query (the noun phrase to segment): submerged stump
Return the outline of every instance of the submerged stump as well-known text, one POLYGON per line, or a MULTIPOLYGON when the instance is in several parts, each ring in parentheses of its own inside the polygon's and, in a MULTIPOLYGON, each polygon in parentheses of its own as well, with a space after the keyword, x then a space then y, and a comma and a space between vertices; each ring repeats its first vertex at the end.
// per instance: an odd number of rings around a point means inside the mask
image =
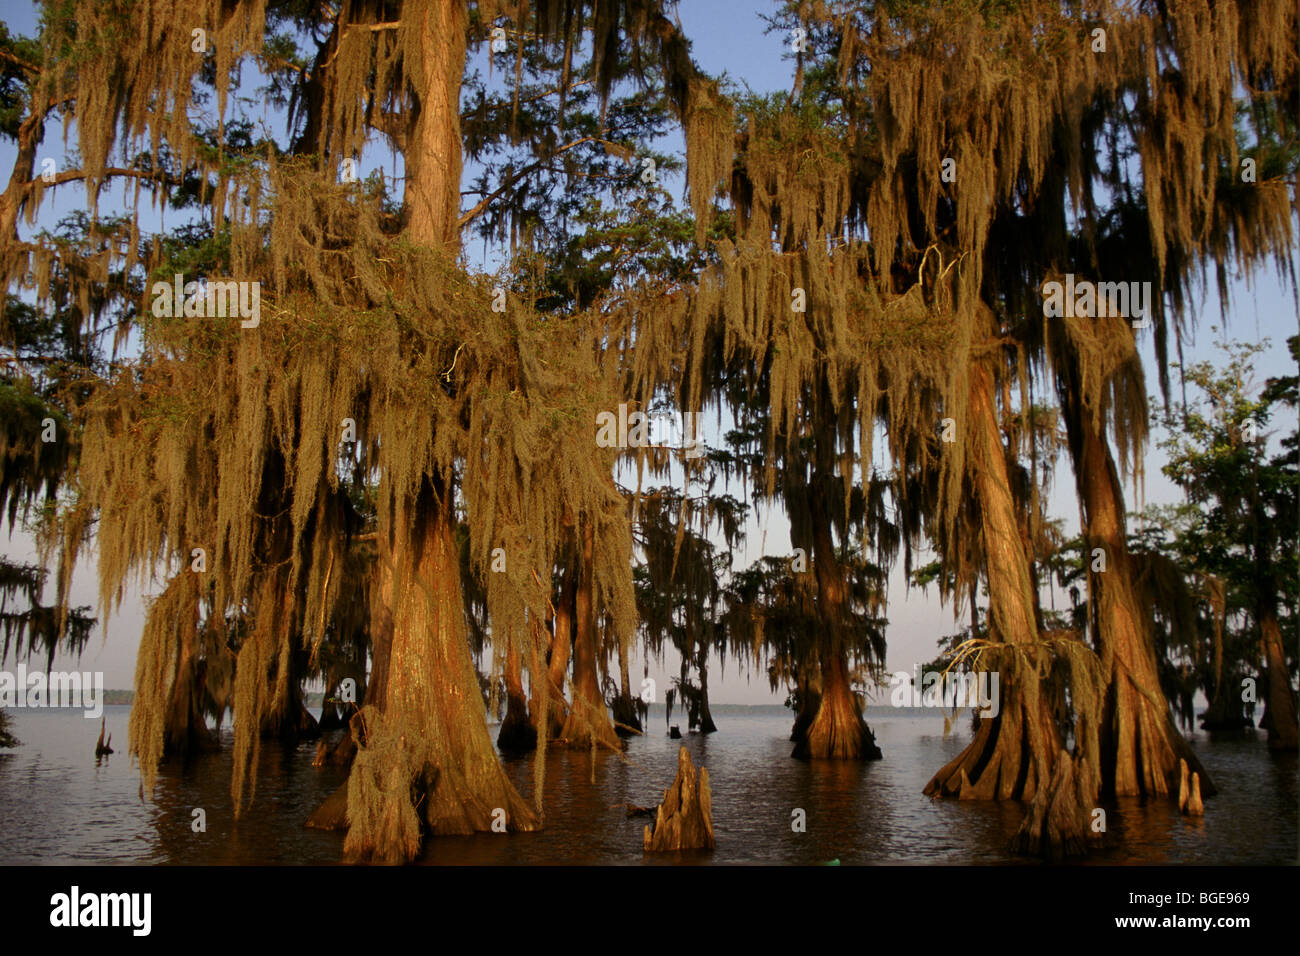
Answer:
POLYGON ((689 849, 714 849, 715 841, 711 818, 711 794, 707 769, 700 767, 698 774, 684 745, 679 751, 677 775, 657 810, 654 823, 644 828, 643 847, 648 852, 653 852, 689 849))
POLYGON ((95 749, 95 756, 100 757, 113 754, 114 750, 111 747, 111 733, 106 739, 105 735, 106 725, 106 719, 101 719, 101 731, 95 749))

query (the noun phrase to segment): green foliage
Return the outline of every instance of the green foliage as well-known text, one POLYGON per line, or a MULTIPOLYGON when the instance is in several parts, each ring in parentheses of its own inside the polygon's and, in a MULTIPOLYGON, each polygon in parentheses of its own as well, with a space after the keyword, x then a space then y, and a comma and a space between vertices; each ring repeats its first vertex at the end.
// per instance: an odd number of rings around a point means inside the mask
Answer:
MULTIPOLYGON (((1274 606, 1287 647, 1293 648, 1300 594, 1300 577, 1294 531, 1298 522, 1297 499, 1300 489, 1295 421, 1296 376, 1285 376, 1259 385, 1250 380, 1255 358, 1268 343, 1222 345, 1222 362, 1201 361, 1182 370, 1193 391, 1186 407, 1166 409, 1161 419, 1167 433, 1160 446, 1169 458, 1162 471, 1185 491, 1186 506, 1147 510, 1154 550, 1176 563, 1191 586, 1196 606, 1196 628, 1170 629, 1170 656, 1189 662, 1183 676, 1205 691, 1213 708, 1224 708, 1224 694, 1239 717, 1239 678, 1260 673, 1258 616, 1266 603, 1274 606), (1277 417, 1291 424, 1281 435, 1268 427, 1277 417)), ((1292 337, 1287 343, 1295 359, 1300 337, 1292 337)), ((1295 673, 1294 654, 1288 664, 1295 673)))
POLYGON ((27 109, 27 85, 33 73, 38 69, 43 57, 43 52, 39 39, 13 35, 6 24, 0 21, 0 135, 12 139, 17 139, 19 126, 27 109))

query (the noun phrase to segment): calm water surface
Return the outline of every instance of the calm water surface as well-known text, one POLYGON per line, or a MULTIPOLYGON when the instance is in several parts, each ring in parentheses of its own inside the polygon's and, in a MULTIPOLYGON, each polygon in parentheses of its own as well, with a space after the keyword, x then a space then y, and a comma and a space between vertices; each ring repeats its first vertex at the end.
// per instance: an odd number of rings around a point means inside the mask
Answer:
MULTIPOLYGON (((886 759, 868 764, 804 763, 789 758, 791 715, 781 707, 719 707, 713 709, 720 733, 674 741, 667 736, 662 708, 651 716, 649 735, 631 740, 625 756, 548 753, 545 799, 546 829, 535 833, 430 840, 422 861, 437 864, 657 864, 673 862, 815 864, 837 859, 844 864, 1020 864, 1005 848, 1024 815, 1021 805, 930 800, 920 793, 932 774, 965 746, 970 736, 965 726, 944 738, 942 716, 884 710, 867 712, 886 759), (624 804, 654 806, 672 780, 681 743, 710 774, 717 848, 712 854, 644 855, 640 847, 645 818, 626 818, 624 804), (791 830, 793 809, 806 810, 806 833, 791 830)), ((98 725, 73 711, 11 711, 13 731, 24 745, 0 754, 0 864, 332 864, 341 861, 343 835, 307 830, 302 822, 344 779, 343 771, 313 768, 314 741, 289 752, 270 744, 262 749, 255 804, 236 824, 230 796, 230 732, 223 753, 198 759, 187 769, 164 765, 153 803, 141 800, 139 774, 125 754, 129 706, 104 708, 118 753, 97 764, 93 754, 98 725), (206 809, 207 833, 192 832, 192 809, 206 809)), ((1109 829, 1117 844, 1088 862, 1119 864, 1285 864, 1297 861, 1297 760, 1268 754, 1262 734, 1224 739, 1197 733, 1191 742, 1219 789, 1202 820, 1185 819, 1166 801, 1125 800, 1107 807, 1109 829)), ((533 793, 533 758, 506 760, 507 770, 525 796, 533 793)))

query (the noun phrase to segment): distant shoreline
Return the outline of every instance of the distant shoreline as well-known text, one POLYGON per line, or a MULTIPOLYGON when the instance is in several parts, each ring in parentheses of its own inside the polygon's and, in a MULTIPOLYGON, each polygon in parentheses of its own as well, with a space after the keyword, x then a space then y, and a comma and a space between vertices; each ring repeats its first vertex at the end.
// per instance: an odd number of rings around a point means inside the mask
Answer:
MULTIPOLYGON (((940 716, 948 712, 938 708, 917 708, 909 707, 893 708, 888 705, 870 704, 864 709, 867 717, 904 716, 940 716)), ((787 711, 793 719, 793 713, 779 703, 734 704, 730 703, 714 703, 711 708, 722 713, 758 709, 768 709, 774 711, 787 711)), ((105 689, 103 693, 103 705, 108 706, 121 706, 134 704, 135 691, 128 689, 105 689)), ((315 712, 323 705, 324 694, 317 692, 304 695, 307 707, 315 712)), ((651 706, 651 713, 663 714, 662 702, 651 706)), ((677 717, 678 708, 674 709, 674 718, 677 717)))

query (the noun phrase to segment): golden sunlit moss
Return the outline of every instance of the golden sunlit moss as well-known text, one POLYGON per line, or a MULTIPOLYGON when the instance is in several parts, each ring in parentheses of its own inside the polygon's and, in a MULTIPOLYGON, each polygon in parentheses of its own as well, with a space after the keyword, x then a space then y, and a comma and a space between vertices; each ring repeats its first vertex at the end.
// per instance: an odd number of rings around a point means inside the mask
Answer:
POLYGON ((233 5, 217 0, 158 0, 137 4, 107 4, 77 0, 71 17, 51 17, 46 60, 52 68, 54 98, 72 101, 68 123, 75 121, 78 145, 92 203, 97 196, 110 155, 116 147, 128 152, 145 147, 156 158, 165 142, 182 168, 200 160, 199 144, 189 123, 196 78, 209 57, 215 69, 218 117, 224 117, 234 69, 243 57, 260 49, 266 17, 264 0, 247 0, 233 5))
MULTIPOLYGON (((338 625, 334 568, 346 560, 349 538, 337 499, 342 479, 377 481, 378 592, 399 628, 420 628, 453 606, 437 594, 425 606, 408 605, 424 545, 406 539, 435 506, 444 525, 456 501, 468 520, 472 572, 486 575, 486 601, 495 636, 544 618, 553 573, 573 514, 600 531, 588 573, 594 599, 620 641, 634 633, 630 537, 610 474, 615 454, 592 446, 595 412, 618 407, 630 375, 604 342, 625 343, 646 329, 635 304, 548 324, 515 300, 504 314, 489 311, 490 287, 467 276, 451 258, 406 242, 389 216, 318 175, 359 150, 373 127, 397 132, 435 110, 427 78, 429 3, 409 2, 396 20, 382 3, 350 4, 340 12, 320 77, 320 156, 286 167, 269 160, 232 171, 202 147, 190 128, 193 82, 209 64, 214 68, 220 133, 235 64, 260 46, 266 11, 258 2, 180 10, 161 2, 130 11, 79 4, 76 18, 60 21, 52 38, 66 72, 56 95, 71 98, 92 195, 114 149, 146 151, 157 161, 165 147, 176 164, 209 179, 212 220, 230 226, 229 277, 259 286, 262 321, 252 330, 228 319, 144 317, 144 356, 104 390, 89 417, 82 487, 102 526, 101 602, 112 605, 129 575, 197 573, 210 589, 211 619, 239 621, 242 642, 235 684, 236 807, 255 772, 258 728, 288 705, 295 648, 318 649, 325 630, 338 625), (352 462, 338 460, 344 420, 357 435, 352 462), (503 574, 485 572, 498 547, 508 555, 503 574), (187 572, 195 548, 203 549, 205 570, 187 572), (425 500, 430 486, 441 488, 437 504, 425 500)), ((567 43, 592 28, 602 96, 617 65, 610 52, 624 33, 664 65, 678 111, 726 115, 725 105, 695 109, 706 88, 695 76, 680 35, 652 4, 540 18, 545 41, 567 43)), ((142 658, 142 685, 166 683, 166 639, 142 658)), ((430 716, 432 683, 416 681, 407 720, 430 716)), ((667 360, 634 369, 632 390, 652 391, 667 360)), ((500 14, 528 20, 527 5, 478 4, 481 22, 500 14)), ((704 168, 716 182, 725 173, 725 130, 704 168)), ((452 742, 432 740, 425 754, 445 763, 452 742)), ((410 659, 400 681, 417 678, 431 661, 410 659)), ((458 734, 465 715, 447 715, 441 736, 458 734)), ((142 756, 156 763, 157 747, 142 747, 142 756)), ((459 641, 459 625, 439 640, 459 641)))
POLYGON ((149 605, 138 653, 134 686, 135 694, 129 722, 129 753, 138 759, 142 777, 142 789, 147 794, 152 794, 158 767, 164 754, 167 731, 166 720, 182 639, 178 631, 185 628, 197 630, 199 623, 198 588, 192 580, 178 575, 149 605))
MULTIPOLYGON (((130 572, 190 565, 192 548, 204 547, 216 614, 241 613, 252 622, 239 657, 235 690, 236 794, 251 776, 261 718, 288 693, 287 655, 294 643, 315 648, 323 634, 321 607, 330 607, 329 567, 342 560, 347 536, 320 495, 339 484, 339 449, 345 418, 355 425, 362 470, 383 475, 378 517, 379 541, 390 542, 416 519, 407 506, 429 477, 456 473, 469 530, 472 568, 484 577, 494 639, 513 621, 524 634, 526 617, 544 618, 566 513, 582 513, 599 528, 593 571, 595 597, 623 641, 635 633, 629 535, 621 498, 610 479, 614 456, 592 442, 596 412, 617 405, 616 366, 603 370, 595 364, 607 322, 597 311, 565 322, 545 321, 515 300, 503 314, 491 311, 491 291, 432 253, 383 234, 378 212, 293 169, 272 168, 266 200, 277 211, 267 232, 251 221, 233 232, 231 275, 262 276, 260 326, 243 330, 237 318, 147 319, 147 348, 140 366, 102 394, 87 423, 82 492, 101 514, 101 598, 107 607, 130 572), (290 575, 283 576, 260 550, 273 517, 258 511, 267 475, 279 475, 292 538, 290 575), (488 573, 495 548, 505 548, 505 572, 488 573)), ((153 682, 164 673, 149 663, 153 682)))
MULTIPOLYGON (((993 635, 1037 645, 1033 595, 1001 443, 1012 379, 1030 406, 1034 378, 1049 362, 1060 379, 1075 439, 1084 422, 1103 453, 1079 482, 1096 486, 1113 433, 1123 465, 1136 464, 1145 433, 1145 386, 1128 324, 1038 321, 1036 293, 1049 272, 1137 263, 1155 284, 1156 353, 1165 358, 1165 298, 1177 309, 1205 259, 1248 267, 1289 255, 1293 230, 1286 186, 1278 177, 1238 194, 1237 87, 1290 104, 1297 84, 1295 3, 1185 4, 800 4, 800 18, 838 31, 841 116, 795 100, 737 109, 691 70, 684 40, 652 2, 543 4, 534 25, 545 43, 570 47, 590 27, 599 91, 607 94, 623 35, 657 63, 685 131, 697 240, 707 238, 717 185, 728 188, 735 225, 694 288, 626 290, 574 315, 541 317, 519 283, 502 313, 491 309, 493 279, 468 275, 452 251, 428 247, 455 230, 461 36, 428 36, 433 13, 465 27, 469 9, 432 0, 344 3, 321 56, 318 154, 227 169, 194 129, 196 78, 213 68, 220 133, 235 69, 263 42, 263 2, 121 5, 77 1, 51 25, 43 103, 70 102, 93 205, 114 151, 201 174, 212 224, 231 240, 225 266, 234 282, 259 283, 260 323, 246 329, 233 317, 143 315, 144 352, 96 395, 85 422, 78 506, 67 520, 61 591, 90 515, 98 514, 102 603, 107 610, 132 575, 170 581, 151 613, 140 658, 132 743, 152 784, 177 656, 192 617, 229 625, 240 651, 234 690, 237 809, 254 785, 259 732, 293 703, 298 652, 318 652, 328 630, 360 625, 336 570, 357 563, 346 490, 374 491, 375 553, 369 603, 388 616, 371 635, 394 655, 350 781, 349 853, 407 858, 418 848, 420 819, 431 832, 473 832, 503 809, 513 829, 538 825, 491 757, 467 653, 457 527, 467 527, 468 573, 482 578, 497 669, 511 632, 521 637, 523 663, 540 679, 556 567, 579 576, 616 642, 635 632, 630 527, 611 473, 620 452, 593 445, 594 416, 628 403, 643 410, 665 394, 688 412, 717 406, 715 350, 771 410, 765 449, 768 497, 785 462, 841 481, 845 515, 856 484, 866 486, 878 426, 901 473, 910 540, 925 526, 964 585, 999 560, 987 541, 1000 537, 1009 585, 994 587, 993 635), (339 161, 358 153, 378 128, 406 153, 406 176, 428 194, 398 215, 331 179, 339 161), (1103 190, 1125 191, 1128 220, 1099 224, 1103 190), (442 151, 406 139, 438 122, 442 151), (579 532, 591 535, 590 556, 573 557, 579 532), (945 418, 957 439, 941 446, 934 433, 945 418), (344 421, 357 438, 342 461, 344 421)), ((0 258, 7 281, 31 271, 42 304, 94 316, 112 264, 135 262, 138 206, 127 229, 106 230, 94 256, 7 241, 0 258)), ((37 181, 7 195, 6 210, 34 215, 47 189, 37 181)), ((501 15, 528 22, 528 4, 478 3, 478 27, 501 15)), ((790 495, 792 529, 802 537, 815 523, 808 503, 790 495)), ((662 477, 669 456, 642 447, 625 453, 662 477)), ((1036 744, 1034 780, 1047 783, 1051 755, 1036 744)), ((542 681, 542 747, 548 730, 550 681, 542 681)), ((145 268, 166 273, 157 242, 145 268)), ((1029 702, 1023 709, 1041 727, 1045 711, 1029 702)))

